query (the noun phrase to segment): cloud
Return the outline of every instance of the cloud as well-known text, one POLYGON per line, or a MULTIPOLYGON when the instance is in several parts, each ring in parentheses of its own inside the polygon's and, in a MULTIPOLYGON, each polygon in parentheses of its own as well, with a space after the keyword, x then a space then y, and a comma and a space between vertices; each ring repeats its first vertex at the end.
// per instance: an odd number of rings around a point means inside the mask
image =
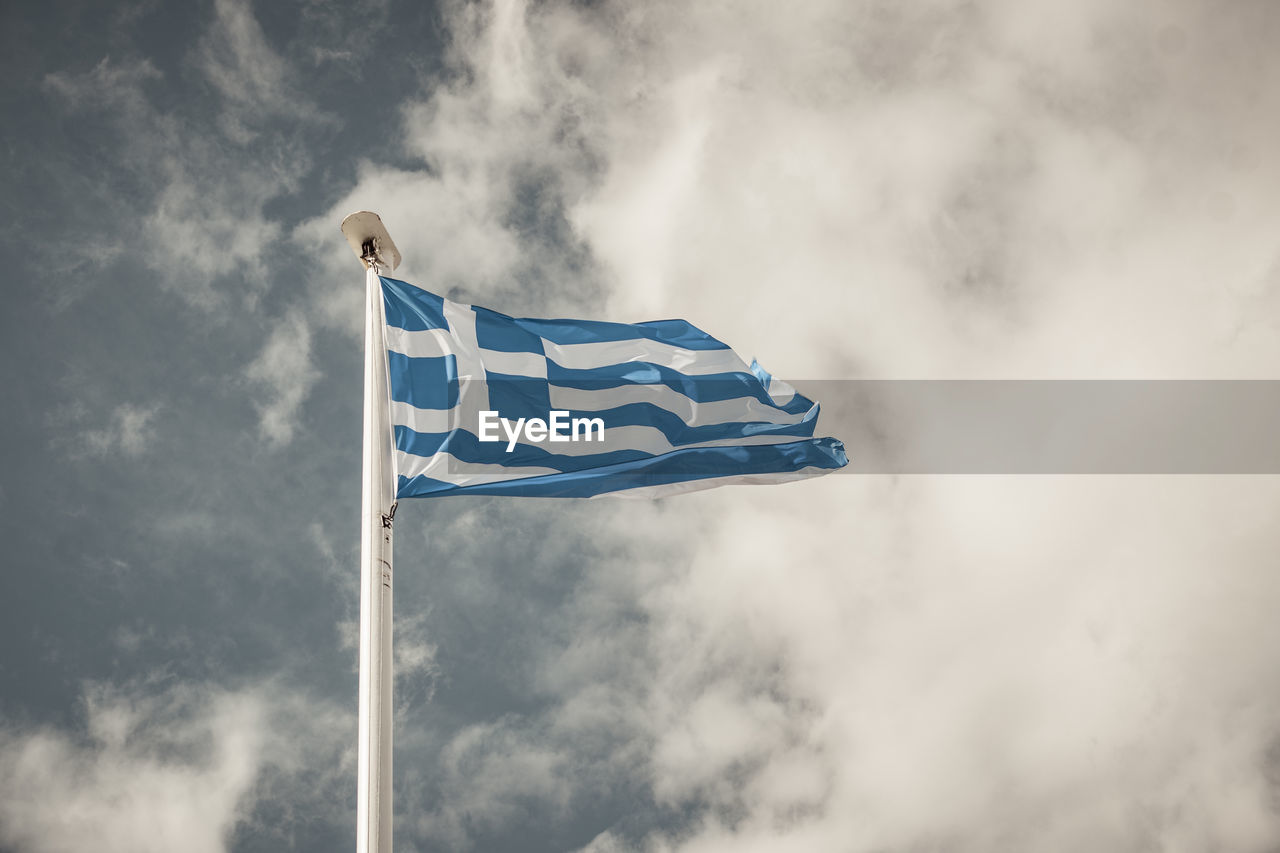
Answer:
MULTIPOLYGON (((1130 9, 1093 2, 1064 17, 1043 3, 896 6, 879 3, 520 5, 453 7, 455 79, 405 112, 406 148, 426 161, 418 171, 367 165, 342 207, 382 209, 416 279, 511 312, 559 306, 621 320, 683 315, 789 378, 1242 377, 1269 375, 1280 347, 1262 306, 1275 302, 1277 168, 1264 159, 1280 95, 1266 38, 1277 19, 1259 6, 1234 19, 1199 1, 1130 9), (541 212, 532 228, 520 228, 519 208, 541 212), (605 309, 589 280, 608 284, 605 309), (566 246, 584 259, 565 266, 566 246)), ((1278 841, 1273 609, 1280 601, 1270 568, 1277 538, 1265 511, 1278 497, 1273 478, 863 478, 711 492, 615 513, 601 532, 620 552, 595 561, 565 615, 573 642, 531 648, 544 708, 452 732, 445 776, 461 787, 406 820, 414 832, 460 847, 523 819, 512 803, 539 802, 566 821, 591 788, 644 780, 645 796, 586 850, 865 850, 1272 849, 1278 841)))
POLYGON ((105 57, 91 71, 79 76, 63 72, 55 72, 46 76, 45 85, 47 89, 63 98, 73 106, 83 108, 99 107, 105 105, 126 110, 131 118, 147 112, 148 106, 142 88, 148 82, 161 80, 163 76, 150 61, 143 59, 115 63, 105 57))
MULTIPOLYGON (((451 67, 442 85, 402 107, 403 163, 364 162, 348 195, 289 235, 318 260, 306 307, 284 312, 244 375, 258 396, 260 437, 278 447, 295 436, 318 372, 311 355, 317 329, 359 332, 361 290, 334 224, 353 208, 379 210, 406 256, 405 278, 512 313, 581 315, 623 320, 686 316, 786 378, 1265 377, 1277 362, 1277 165, 1264 156, 1275 133, 1274 14, 1257 4, 1232 15, 1190 0, 1149 8, 1090 2, 1065 15, 1049 4, 740 3, 450 5, 451 67)), ((558 537, 537 531, 532 555, 491 530, 527 531, 549 511, 491 503, 455 512, 435 547, 470 561, 460 604, 487 607, 499 581, 473 578, 511 566, 566 600, 528 602, 485 646, 515 706, 461 722, 432 715, 462 656, 437 639, 441 613, 400 621, 401 721, 400 839, 465 849, 530 825, 574 826, 589 851, 860 850, 1273 849, 1279 840, 1275 669, 1274 480, 1265 478, 842 478, 760 490, 724 490, 641 506, 557 509, 558 537)), ((153 268, 186 267, 170 286, 203 310, 259 301, 266 284, 228 280, 263 261, 283 232, 264 210, 295 187, 311 162, 284 128, 323 121, 243 4, 223 2, 189 63, 209 83, 217 108, 206 117, 163 111, 151 94, 167 81, 149 62, 105 62, 84 76, 51 75, 47 88, 79 110, 106 104, 135 143, 124 162, 151 190, 141 210, 153 268)), ((0 757, 25 773, 29 754, 51 770, 30 789, 105 821, 107 839, 127 848, 134 806, 106 813, 106 780, 176 779, 168 812, 183 817, 202 796, 217 805, 191 825, 216 850, 264 779, 245 734, 275 706, 256 692, 209 700, 143 739, 127 734, 170 707, 106 700, 91 708, 88 747, 63 733, 7 734, 0 757), (174 743, 176 772, 140 743, 174 743)), ((87 444, 130 455, 145 447, 153 409, 120 406, 87 444)), ((52 808, 5 816, 11 844, 58 835, 52 808)), ((141 630, 117 635, 123 652, 147 639, 141 630)))
MULTIPOLYGON (((412 98, 401 106, 403 147, 414 168, 362 163, 355 188, 323 215, 298 226, 293 237, 328 269, 327 281, 348 279, 353 265, 346 247, 334 244, 335 223, 355 209, 377 210, 399 246, 412 248, 397 275, 426 283, 463 301, 500 302, 513 312, 556 314, 593 303, 600 293, 599 272, 568 219, 568 209, 594 184, 602 164, 598 149, 601 93, 591 87, 588 72, 608 61, 584 20, 557 5, 528 10, 520 0, 507 0, 488 6, 452 5, 449 74, 426 98, 412 98)), ((355 334, 359 293, 325 291, 316 301, 326 322, 355 334)))
MULTIPOLYGON (((400 615, 396 618, 394 650, 395 694, 397 704, 401 712, 398 716, 403 721, 405 709, 430 703, 442 673, 438 658, 438 643, 432 642, 428 611, 400 615)), ((353 623, 346 629, 351 635, 344 638, 344 645, 354 649, 358 649, 358 623, 353 623)))
POLYGON ((117 452, 129 457, 140 457, 152 440, 155 432, 152 421, 159 409, 159 405, 143 406, 124 403, 116 406, 103 426, 86 430, 81 433, 80 440, 87 452, 94 455, 106 455, 117 452))
MULTIPOLYGON (((852 487, 838 479, 806 486, 802 496, 716 494, 679 510, 688 516, 710 503, 722 521, 699 531, 693 567, 655 586, 646 598, 655 666, 648 701, 656 797, 699 809, 696 832, 658 832, 655 839, 676 850, 999 848, 1053 851, 1088 844, 1107 849, 1167 848, 1269 849, 1280 830, 1275 804, 1276 684, 1264 674, 1276 665, 1265 611, 1280 590, 1265 567, 1277 538, 1258 510, 1276 497, 1276 482, 1249 479, 957 478, 944 482, 924 479, 852 487), (1230 532, 1214 525, 1215 507, 1236 520, 1230 532)), ((681 527, 668 509, 662 528, 681 527)))
POLYGON ((229 850, 236 827, 260 822, 262 813, 287 805, 295 812, 260 830, 268 836, 296 830, 296 821, 326 820, 333 804, 319 801, 339 793, 355 768, 339 760, 349 717, 269 683, 237 690, 202 684, 135 683, 124 685, 86 684, 83 696, 83 726, 78 730, 5 724, 0 730, 0 843, 25 851, 101 850, 108 851, 190 850, 194 853, 229 850), (309 763, 319 754, 331 760, 331 768, 317 768, 309 763))
POLYGON ((300 410, 320 373, 312 363, 310 327, 300 313, 292 312, 277 323, 259 355, 246 367, 245 376, 265 392, 265 398, 258 403, 259 431, 263 439, 275 446, 288 444, 297 428, 300 410))
POLYGON ((0 834, 7 844, 34 851, 79 849, 223 851, 241 799, 249 790, 258 769, 263 708, 257 697, 220 693, 201 695, 188 688, 139 702, 98 686, 86 695, 87 741, 80 741, 54 729, 23 733, 7 730, 0 741, 0 764, 5 779, 0 834))
MULTIPOLYGON (((432 809, 412 815, 407 822, 414 835, 432 838, 437 845, 468 849, 476 833, 490 832, 526 815, 531 811, 564 813, 574 782, 563 751, 545 740, 546 734, 516 718, 470 725, 457 732, 443 750, 432 774, 449 794, 432 809)), ((413 784, 422 769, 414 768, 405 793, 413 795, 413 784)))
POLYGON ((210 26, 186 60, 211 86, 211 103, 203 110, 197 97, 168 108, 164 95, 176 86, 149 61, 105 58, 87 74, 53 73, 45 77, 45 89, 72 109, 101 118, 118 144, 107 147, 111 168, 97 178, 106 186, 116 221, 131 223, 113 236, 160 274, 160 283, 190 304, 209 311, 223 308, 231 294, 253 306, 269 286, 268 278, 258 274, 281 235, 281 226, 264 211, 269 202, 296 191, 312 163, 295 130, 331 121, 306 94, 298 75, 267 41, 248 4, 239 0, 218 0, 210 26))
POLYGON ((615 67, 593 82, 613 95, 601 148, 609 165, 603 185, 573 208, 570 217, 603 266, 619 277, 609 313, 626 317, 678 313, 711 324, 736 345, 764 355, 763 327, 788 361, 767 360, 771 370, 793 376, 944 377, 1010 375, 1222 376, 1256 372, 1275 336, 1232 312, 1218 282, 1259 290, 1275 257, 1254 227, 1273 205, 1253 180, 1274 186, 1275 171, 1249 158, 1230 166, 1226 149, 1254 152, 1272 130, 1258 107, 1277 98, 1274 90, 1256 86, 1245 55, 1264 63, 1243 22, 1228 23, 1199 3, 1177 4, 1152 20, 1097 3, 1059 28, 1065 39, 1043 44, 1039 6, 988 4, 888 12, 873 4, 812 4, 800 15, 755 3, 730 18, 718 5, 686 10, 657 3, 616 23, 615 67), (769 295, 788 306, 763 325, 757 309, 721 319, 717 307, 740 291, 769 295), (1207 201, 1224 193, 1253 212, 1224 225, 1213 218, 1207 201), (1177 55, 1161 48, 1162 26, 1195 34, 1177 55), (1212 83, 1192 79, 1203 62, 1219 68, 1212 83), (1136 283, 1162 281, 1157 303, 1136 283), (633 44, 644 45, 642 58, 624 61, 633 44))
POLYGON ((257 135, 252 126, 283 117, 315 120, 321 118, 317 109, 292 78, 292 69, 270 46, 248 3, 241 0, 218 0, 215 4, 215 22, 200 44, 196 54, 196 65, 224 99, 224 108, 217 118, 229 139, 242 143, 250 142, 257 135))

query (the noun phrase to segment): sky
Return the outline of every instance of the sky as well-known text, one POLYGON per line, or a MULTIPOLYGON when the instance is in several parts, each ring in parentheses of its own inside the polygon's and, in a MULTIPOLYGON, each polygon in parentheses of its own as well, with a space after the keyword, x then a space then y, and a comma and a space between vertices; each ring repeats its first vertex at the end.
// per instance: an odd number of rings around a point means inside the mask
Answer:
MULTIPOLYGON (((337 229, 347 212, 377 210, 405 257, 397 275, 448 297, 513 314, 631 321, 682 316, 798 385, 843 380, 1274 379, 1280 359, 1280 160, 1269 154, 1280 131, 1280 7, 1264 0, 882 2, 357 2, 220 0, 179 4, 47 0, 0 7, 0 203, 4 206, 0 456, 0 851, 344 851, 354 845, 363 274, 337 229)), ((772 487, 731 487, 650 502, 459 498, 404 502, 396 516, 395 840, 397 850, 617 853, 1016 851, 1271 851, 1280 847, 1280 483, 1274 475, 969 475, 856 473, 772 487)))

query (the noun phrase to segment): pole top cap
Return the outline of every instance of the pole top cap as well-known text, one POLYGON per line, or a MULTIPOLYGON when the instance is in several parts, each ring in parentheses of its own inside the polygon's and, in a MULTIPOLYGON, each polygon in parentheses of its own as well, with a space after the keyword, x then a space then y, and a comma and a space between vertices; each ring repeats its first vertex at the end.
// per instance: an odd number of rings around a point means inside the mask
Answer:
POLYGON ((369 211, 359 211, 349 215, 341 222, 341 229, 353 251, 367 267, 373 262, 390 271, 396 270, 401 261, 401 256, 378 215, 369 211))

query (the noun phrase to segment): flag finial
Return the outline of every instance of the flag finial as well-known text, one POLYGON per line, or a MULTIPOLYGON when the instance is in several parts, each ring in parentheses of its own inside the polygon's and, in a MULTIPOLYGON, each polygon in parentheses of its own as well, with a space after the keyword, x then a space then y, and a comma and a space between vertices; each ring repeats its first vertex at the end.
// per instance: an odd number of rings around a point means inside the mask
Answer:
POLYGON ((341 229, 353 251, 359 257, 366 267, 381 267, 393 272, 401 263, 401 255, 378 215, 369 211, 360 211, 346 216, 341 225, 341 229))

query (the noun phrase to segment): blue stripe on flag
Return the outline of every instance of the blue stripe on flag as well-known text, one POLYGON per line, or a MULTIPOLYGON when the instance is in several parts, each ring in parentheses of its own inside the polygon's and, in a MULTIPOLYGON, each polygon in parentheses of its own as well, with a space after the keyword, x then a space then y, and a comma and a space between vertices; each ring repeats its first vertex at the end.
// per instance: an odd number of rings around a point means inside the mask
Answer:
POLYGON ((422 409, 450 409, 457 405, 459 393, 458 375, 455 356, 451 354, 439 357, 411 357, 389 350, 387 356, 391 400, 406 403, 422 409))
POLYGON ((519 326, 508 316, 483 308, 475 307, 477 343, 483 349, 505 352, 522 352, 544 354, 543 338, 519 326))
POLYGON ((779 405, 772 399, 759 379, 753 373, 733 372, 691 376, 669 367, 641 361, 635 361, 587 369, 566 368, 547 358, 547 378, 550 383, 559 386, 588 390, 611 389, 633 384, 663 385, 685 395, 695 402, 714 402, 747 397, 788 413, 797 414, 808 409, 813 404, 798 395, 785 405, 779 405))
POLYGON ((506 439, 500 427, 496 432, 504 438, 494 442, 481 442, 475 434, 459 428, 448 433, 418 433, 403 425, 395 425, 395 448, 413 455, 428 458, 438 452, 448 452, 460 461, 518 466, 539 466, 565 472, 647 458, 653 455, 639 450, 619 450, 593 454, 573 456, 552 453, 539 445, 517 443, 511 453, 506 452, 506 439))
POLYGON ((649 339, 692 350, 726 350, 728 346, 685 321, 677 319, 631 324, 584 320, 555 320, 516 318, 512 321, 529 332, 557 344, 572 344, 649 339))
POLYGON ((830 437, 782 444, 728 447, 690 448, 593 469, 496 482, 459 486, 421 475, 411 478, 399 476, 397 498, 460 495, 497 495, 584 498, 606 493, 648 486, 750 474, 794 473, 807 468, 836 469, 848 464, 842 443, 830 437))
POLYGON ((387 325, 411 331, 421 331, 431 329, 450 329, 443 313, 444 299, 405 282, 380 276, 382 286, 385 312, 387 325))
POLYGON ((678 445, 769 434, 811 437, 816 426, 818 410, 812 407, 799 422, 782 424, 762 421, 730 422, 690 426, 678 415, 653 404, 644 402, 626 404, 607 409, 595 411, 568 410, 570 418, 601 418, 608 428, 623 426, 650 426, 660 431, 672 445, 678 445))
POLYGON ((520 376, 511 376, 486 370, 489 410, 496 411, 513 422, 518 418, 547 418, 551 409, 548 383, 544 380, 538 380, 520 376))

